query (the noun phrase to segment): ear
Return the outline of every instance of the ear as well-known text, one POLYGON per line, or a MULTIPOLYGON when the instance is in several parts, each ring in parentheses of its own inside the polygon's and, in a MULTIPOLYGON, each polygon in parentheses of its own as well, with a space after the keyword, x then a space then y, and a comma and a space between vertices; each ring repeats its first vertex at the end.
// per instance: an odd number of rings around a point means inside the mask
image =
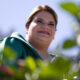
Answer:
POLYGON ((26 33, 28 33, 29 27, 30 26, 26 26, 26 33))

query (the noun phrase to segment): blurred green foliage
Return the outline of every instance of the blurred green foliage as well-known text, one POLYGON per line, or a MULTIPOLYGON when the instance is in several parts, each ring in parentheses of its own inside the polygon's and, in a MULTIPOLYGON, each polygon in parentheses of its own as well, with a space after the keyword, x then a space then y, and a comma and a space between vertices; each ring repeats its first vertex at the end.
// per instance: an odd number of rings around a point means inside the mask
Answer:
POLYGON ((71 14, 76 17, 76 18, 79 22, 80 24, 80 5, 78 5, 72 2, 68 2, 66 3, 62 3, 60 4, 61 8, 62 8, 71 14))
POLYGON ((74 47, 76 44, 76 42, 72 40, 66 40, 64 43, 63 47, 64 49, 68 49, 74 47))
POLYGON ((73 25, 74 39, 67 39, 66 42, 65 40, 63 45, 62 48, 65 49, 69 49, 75 47, 73 46, 77 46, 77 47, 79 50, 77 57, 76 57, 74 62, 77 67, 75 69, 77 68, 78 73, 76 77, 73 78, 77 78, 74 80, 80 80, 80 65, 79 67, 80 61, 80 4, 78 4, 71 2, 67 2, 65 3, 61 3, 60 6, 61 8, 72 15, 72 17, 74 17, 76 21, 73 22, 76 24, 73 25))
MULTIPOLYGON (((73 78, 76 74, 77 76, 77 70, 71 70, 74 65, 70 60, 62 58, 63 57, 56 57, 56 58, 55 60, 51 62, 47 61, 36 60, 36 61, 30 57, 28 57, 24 60, 19 60, 16 66, 11 65, 7 65, 1 62, 0 63, 1 64, 0 67, 0 80, 62 80, 64 79, 73 80, 73 78)), ((14 62, 10 59, 13 58, 11 59, 15 60, 15 57, 14 56, 10 56, 8 55, 12 55, 16 54, 9 49, 9 48, 6 48, 8 52, 9 52, 7 56, 6 55, 5 53, 4 56, 6 56, 7 59, 10 60, 9 62, 12 63, 10 62, 14 62)), ((6 59, 4 59, 4 63, 5 61, 6 59)))
POLYGON ((80 48, 80 42, 79 38, 80 34, 80 5, 78 5, 72 2, 69 2, 65 3, 61 3, 60 6, 61 8, 73 15, 73 18, 74 16, 77 21, 76 25, 73 25, 74 35, 75 33, 74 40, 72 40, 70 39, 65 41, 63 45, 63 48, 66 49, 71 48, 78 45, 80 48), (78 25, 77 26, 77 24, 78 24, 78 25))
POLYGON ((61 7, 68 12, 69 12, 74 15, 77 16, 79 11, 80 11, 80 10, 76 4, 71 2, 69 2, 61 4, 61 7))

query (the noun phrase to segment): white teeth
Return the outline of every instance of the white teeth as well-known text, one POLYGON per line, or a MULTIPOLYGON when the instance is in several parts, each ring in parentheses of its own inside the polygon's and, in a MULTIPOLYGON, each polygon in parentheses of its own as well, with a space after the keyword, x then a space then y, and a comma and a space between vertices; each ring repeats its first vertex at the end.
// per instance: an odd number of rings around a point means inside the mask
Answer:
POLYGON ((46 31, 39 31, 39 33, 42 33, 50 35, 50 33, 46 31))

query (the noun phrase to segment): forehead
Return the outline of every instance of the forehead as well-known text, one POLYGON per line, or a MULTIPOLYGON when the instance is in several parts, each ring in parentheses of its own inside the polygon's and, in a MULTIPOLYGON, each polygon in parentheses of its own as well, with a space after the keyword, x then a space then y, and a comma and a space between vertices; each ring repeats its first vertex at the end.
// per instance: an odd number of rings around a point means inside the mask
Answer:
POLYGON ((54 22, 55 21, 53 15, 50 13, 46 11, 41 11, 37 13, 34 17, 35 18, 41 18, 49 21, 53 21, 54 22))

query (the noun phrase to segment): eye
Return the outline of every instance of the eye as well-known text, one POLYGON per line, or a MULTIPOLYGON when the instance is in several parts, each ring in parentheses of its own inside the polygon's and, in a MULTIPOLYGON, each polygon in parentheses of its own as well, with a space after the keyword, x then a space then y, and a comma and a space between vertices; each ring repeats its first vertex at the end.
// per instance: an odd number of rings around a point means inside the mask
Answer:
POLYGON ((47 25, 54 26, 54 23, 50 23, 47 25))
POLYGON ((43 23, 42 20, 36 20, 37 23, 43 23))

